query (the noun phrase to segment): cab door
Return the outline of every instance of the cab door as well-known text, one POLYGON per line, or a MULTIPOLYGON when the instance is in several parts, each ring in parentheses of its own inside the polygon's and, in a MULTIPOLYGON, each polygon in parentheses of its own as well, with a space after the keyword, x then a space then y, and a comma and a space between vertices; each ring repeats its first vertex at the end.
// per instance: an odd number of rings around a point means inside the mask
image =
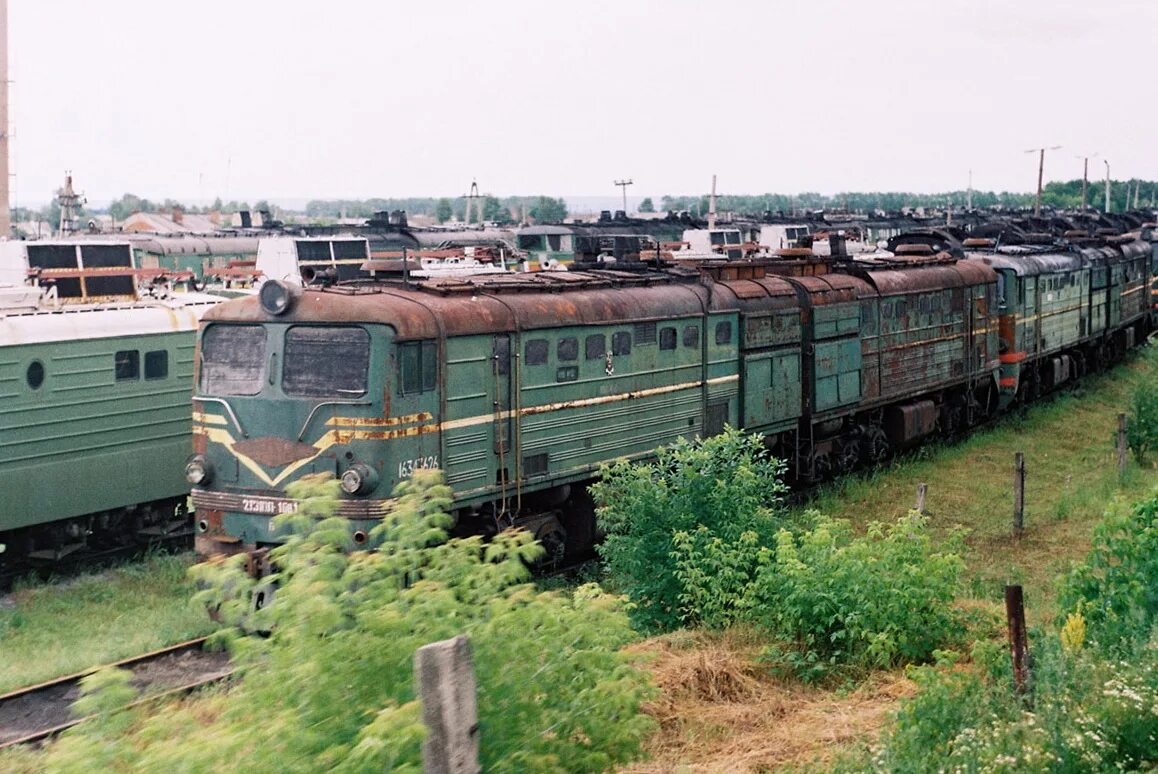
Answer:
POLYGON ((493 336, 490 369, 490 383, 487 387, 487 392, 491 399, 493 435, 492 440, 494 478, 504 510, 513 510, 517 507, 515 486, 520 474, 517 456, 516 432, 517 420, 512 381, 512 343, 510 334, 498 334, 493 336))

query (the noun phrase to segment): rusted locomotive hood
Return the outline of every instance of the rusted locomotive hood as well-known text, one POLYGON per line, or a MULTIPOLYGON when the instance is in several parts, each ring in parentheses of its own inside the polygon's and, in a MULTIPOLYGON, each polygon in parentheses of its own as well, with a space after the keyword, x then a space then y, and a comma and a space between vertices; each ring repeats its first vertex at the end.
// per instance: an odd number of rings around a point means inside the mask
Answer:
POLYGON ((707 304, 708 289, 687 280, 615 288, 598 278, 586 283, 573 275, 561 288, 535 286, 530 282, 496 282, 456 283, 453 292, 443 292, 440 286, 372 286, 307 289, 287 313, 274 317, 263 310, 257 297, 248 297, 221 304, 204 317, 206 321, 312 323, 359 322, 392 325, 399 340, 436 338, 440 336, 504 332, 575 324, 627 322, 702 314, 707 304))
POLYGON ((878 291, 882 296, 937 290, 968 285, 996 283, 996 275, 992 268, 979 261, 959 261, 951 265, 914 267, 900 270, 889 269, 864 271, 863 275, 878 291))

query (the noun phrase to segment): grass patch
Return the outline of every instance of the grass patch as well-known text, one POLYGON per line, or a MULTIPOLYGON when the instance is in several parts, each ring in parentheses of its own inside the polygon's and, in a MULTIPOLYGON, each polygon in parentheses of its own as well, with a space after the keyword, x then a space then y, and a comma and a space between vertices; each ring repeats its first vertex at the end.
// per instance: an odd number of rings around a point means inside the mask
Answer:
POLYGON ((138 654, 211 632, 215 627, 204 612, 188 604, 194 590, 185 572, 193 560, 192 554, 149 556, 146 560, 57 582, 17 589, 0 600, 0 693, 138 654))
POLYGON ((1158 479, 1152 463, 1140 469, 1131 457, 1126 476, 1119 477, 1113 441, 1119 412, 1127 411, 1133 386, 1143 380, 1158 380, 1158 357, 1138 356, 1108 373, 1087 379, 1080 388, 1007 418, 953 446, 933 446, 920 449, 883 470, 845 478, 824 488, 806 505, 831 516, 850 520, 860 529, 872 521, 894 521, 914 505, 918 483, 929 484, 926 506, 932 529, 946 536, 952 529, 966 529, 966 596, 999 602, 1005 583, 1022 583, 1026 588, 1029 617, 1037 624, 1055 616, 1055 578, 1089 550, 1092 530, 1110 500, 1119 495, 1133 501, 1149 491, 1158 479), (1020 541, 1012 539, 1012 482, 1014 454, 1020 450, 1026 457, 1025 534, 1020 541))

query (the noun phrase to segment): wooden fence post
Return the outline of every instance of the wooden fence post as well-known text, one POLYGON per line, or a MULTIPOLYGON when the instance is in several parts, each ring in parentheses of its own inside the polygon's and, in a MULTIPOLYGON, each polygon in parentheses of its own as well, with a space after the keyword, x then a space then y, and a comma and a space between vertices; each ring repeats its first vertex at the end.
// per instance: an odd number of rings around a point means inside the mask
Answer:
POLYGON ((1007 623, 1015 688, 1018 695, 1030 700, 1031 679, 1022 585, 1006 585, 1004 594, 1007 614, 1007 623))
POLYGON ((922 516, 926 515, 926 511, 925 507, 927 491, 928 487, 926 483, 920 483, 917 488, 917 492, 915 510, 922 516))
POLYGON ((1015 456, 1014 474, 1013 478, 1014 494, 1013 533, 1018 540, 1022 537, 1024 526, 1024 492, 1026 472, 1024 454, 1018 451, 1015 456))
POLYGON ((1128 459, 1127 454, 1128 449, 1127 438, 1127 417, 1125 413, 1118 413, 1118 420, 1117 445, 1117 459, 1119 474, 1120 476, 1125 474, 1128 459))
POLYGON ((479 741, 476 686, 469 640, 465 635, 460 635, 451 639, 433 643, 419 648, 414 657, 417 689, 422 706, 427 735, 423 745, 423 771, 427 774, 476 774, 481 771, 478 761, 479 741))

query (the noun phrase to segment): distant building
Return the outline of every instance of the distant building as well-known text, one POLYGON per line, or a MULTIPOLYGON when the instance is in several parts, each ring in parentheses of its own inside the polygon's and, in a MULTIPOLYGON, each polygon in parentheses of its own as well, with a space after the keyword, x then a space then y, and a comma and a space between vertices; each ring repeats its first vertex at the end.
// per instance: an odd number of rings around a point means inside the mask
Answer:
POLYGON ((156 234, 209 234, 221 229, 220 216, 216 213, 205 215, 187 213, 174 209, 171 213, 138 212, 131 215, 119 226, 123 232, 144 232, 156 234))

